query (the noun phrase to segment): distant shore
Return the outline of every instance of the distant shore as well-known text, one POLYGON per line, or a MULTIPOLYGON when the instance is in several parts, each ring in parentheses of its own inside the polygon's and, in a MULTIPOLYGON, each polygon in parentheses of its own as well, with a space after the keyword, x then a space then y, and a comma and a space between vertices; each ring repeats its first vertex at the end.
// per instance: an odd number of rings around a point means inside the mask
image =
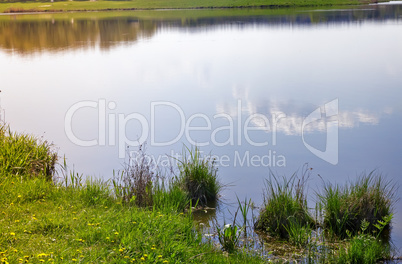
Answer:
POLYGON ((48 1, 44 2, 4 2, 0 0, 0 13, 25 13, 48 12, 63 12, 108 11, 131 10, 146 10, 169 9, 203 9, 226 8, 281 8, 304 7, 313 7, 336 6, 369 4, 379 2, 372 0, 286 0, 256 0, 252 1, 248 0, 173 0, 168 1, 164 0, 140 0, 118 1, 68 1, 52 2, 48 1))

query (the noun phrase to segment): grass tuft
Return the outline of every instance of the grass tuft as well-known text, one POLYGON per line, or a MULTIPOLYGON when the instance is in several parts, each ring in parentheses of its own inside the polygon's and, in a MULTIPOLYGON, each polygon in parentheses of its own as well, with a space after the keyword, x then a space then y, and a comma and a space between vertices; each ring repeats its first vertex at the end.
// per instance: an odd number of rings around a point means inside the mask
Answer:
POLYGON ((0 169, 4 174, 13 175, 24 177, 37 177, 41 175, 46 177, 48 180, 52 180, 55 170, 55 166, 57 159, 57 155, 54 151, 53 145, 41 139, 31 135, 15 133, 11 131, 8 125, 0 125, 0 169))
POLYGON ((304 175, 300 180, 295 173, 289 180, 283 177, 281 182, 271 171, 270 177, 266 182, 266 190, 264 196, 264 203, 263 208, 255 225, 255 229, 266 232, 272 236, 284 239, 288 239, 292 233, 289 231, 297 227, 299 228, 306 227, 313 225, 314 221, 308 210, 306 197, 304 191, 304 186, 305 182, 304 175))
POLYGON ((193 204, 206 205, 211 202, 218 200, 218 195, 223 186, 219 181, 217 175, 217 169, 215 166, 215 160, 210 157, 212 156, 205 157, 201 157, 201 153, 198 147, 196 146, 190 149, 185 146, 183 152, 183 160, 179 161, 179 165, 180 175, 179 179, 183 188, 188 195, 193 204))
MULTIPOLYGON (((385 181, 382 176, 375 171, 371 171, 368 175, 363 174, 354 182, 349 183, 344 186, 325 184, 323 193, 319 197, 323 207, 323 223, 325 228, 331 236, 342 239, 347 238, 349 232, 353 235, 357 235, 360 230, 361 223, 366 220, 369 224, 367 232, 373 234, 378 231, 375 225, 385 217, 391 215, 393 206, 396 201, 396 185, 389 181, 385 181)), ((384 227, 384 236, 389 236, 390 224, 384 227)))

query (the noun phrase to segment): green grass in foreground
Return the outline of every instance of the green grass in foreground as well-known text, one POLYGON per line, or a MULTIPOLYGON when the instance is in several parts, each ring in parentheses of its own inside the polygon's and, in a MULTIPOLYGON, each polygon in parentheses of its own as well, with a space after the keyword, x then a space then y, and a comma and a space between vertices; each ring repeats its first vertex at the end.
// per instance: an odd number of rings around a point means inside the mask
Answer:
POLYGON ((19 263, 23 262, 34 263, 46 262, 53 263, 129 263, 133 262, 150 263, 259 263, 261 259, 241 253, 231 254, 227 257, 211 245, 202 243, 200 234, 195 229, 191 215, 180 213, 165 213, 150 209, 143 209, 122 204, 119 200, 115 200, 107 188, 99 182, 89 181, 86 184, 68 187, 56 186, 42 177, 24 180, 8 175, 1 174, 0 187, 0 252, 0 262, 19 263))
POLYGON ((126 202, 114 193, 109 183, 98 180, 81 181, 79 175, 71 174, 68 179, 57 184, 50 180, 45 166, 50 157, 53 165, 55 154, 47 144, 33 137, 22 134, 9 133, 3 128, 0 133, 2 151, 0 157, 0 263, 138 263, 260 263, 262 259, 239 251, 230 255, 226 255, 211 244, 203 243, 201 233, 195 228, 191 213, 178 212, 182 207, 173 202, 178 199, 170 196, 177 191, 173 189, 158 188, 155 193, 153 207, 142 208, 126 202))
POLYGON ((318 6, 349 5, 355 5, 373 2, 370 0, 252 0, 192 0, 140 0, 118 1, 107 1, 101 0, 99 1, 64 1, 51 3, 50 1, 36 2, 21 2, 11 3, 0 0, 0 12, 28 12, 51 11, 85 11, 108 10, 152 9, 180 9, 203 8, 222 8, 267 7, 295 7, 318 6))

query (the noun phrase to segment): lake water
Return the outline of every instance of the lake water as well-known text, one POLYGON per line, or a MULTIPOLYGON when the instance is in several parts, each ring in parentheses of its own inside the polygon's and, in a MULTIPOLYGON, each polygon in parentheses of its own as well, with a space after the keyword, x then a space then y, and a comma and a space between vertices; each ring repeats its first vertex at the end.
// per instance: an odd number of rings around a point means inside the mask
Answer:
MULTIPOLYGON (((147 142, 147 152, 164 165, 169 157, 181 153, 183 146, 197 143, 204 152, 216 155, 222 182, 228 185, 221 194, 225 205, 220 213, 229 216, 226 209, 235 207, 237 195, 240 199, 249 198, 258 206, 262 203, 264 181, 271 171, 279 175, 291 175, 306 163, 313 169, 308 183, 311 203, 324 182, 343 184, 364 172, 376 170, 402 187, 402 48, 402 4, 374 5, 344 9, 252 10, 145 11, 112 13, 86 13, 0 16, 0 62, 2 118, 16 131, 32 133, 55 143, 60 155, 66 155, 68 163, 78 172, 107 179, 112 177, 114 170, 120 170, 129 154, 135 155, 137 141, 147 142)), ((402 248, 402 203, 398 201, 392 235, 395 245, 402 248)))

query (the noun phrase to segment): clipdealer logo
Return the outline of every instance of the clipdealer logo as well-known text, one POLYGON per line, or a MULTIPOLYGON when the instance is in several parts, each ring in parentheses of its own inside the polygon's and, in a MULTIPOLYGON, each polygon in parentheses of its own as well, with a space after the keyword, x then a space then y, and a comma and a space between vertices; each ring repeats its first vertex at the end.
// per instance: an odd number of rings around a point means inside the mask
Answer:
MULTIPOLYGON (((243 117, 241 100, 238 100, 236 118, 226 113, 218 113, 211 117, 201 113, 196 113, 186 117, 185 112, 179 105, 166 101, 150 102, 150 116, 149 121, 143 114, 135 112, 129 114, 112 112, 118 107, 114 101, 107 102, 104 98, 97 101, 85 101, 77 102, 68 109, 65 116, 65 132, 68 139, 73 143, 81 147, 102 146, 118 146, 119 158, 125 158, 127 151, 127 146, 137 147, 147 142, 154 147, 171 146, 185 139, 189 143, 200 147, 212 145, 218 147, 247 144, 254 147, 275 146, 277 142, 277 135, 279 122, 286 118, 286 114, 279 112, 269 116, 257 113, 243 117), (74 133, 73 120, 75 115, 89 108, 97 111, 98 127, 97 136, 92 139, 81 139, 74 133), (179 122, 178 131, 173 138, 163 141, 156 137, 157 112, 168 109, 175 112, 179 122), (141 128, 139 135, 135 140, 129 138, 126 131, 129 122, 138 122, 141 128), (271 132, 271 138, 257 142, 249 135, 255 131, 271 132), (203 142, 199 142, 191 136, 191 132, 198 132, 208 133, 209 139, 203 142), (226 125, 212 128, 213 122, 219 119, 225 121, 226 125), (202 120, 205 125, 201 126, 194 125, 195 120, 202 120), (224 140, 216 135, 225 131, 227 136, 224 140)), ((317 157, 334 165, 338 164, 338 122, 336 118, 338 114, 338 98, 316 109, 305 118, 301 125, 301 135, 304 146, 317 157), (306 126, 316 121, 323 121, 326 128, 326 149, 322 151, 312 146, 305 140, 306 126)), ((241 154, 238 152, 234 153, 233 161, 242 166, 254 166, 261 164, 268 166, 282 166, 286 165, 285 157, 270 149, 268 154, 260 157, 253 155, 248 151, 241 154)), ((222 166, 226 165, 227 157, 215 157, 223 162, 222 166)))

